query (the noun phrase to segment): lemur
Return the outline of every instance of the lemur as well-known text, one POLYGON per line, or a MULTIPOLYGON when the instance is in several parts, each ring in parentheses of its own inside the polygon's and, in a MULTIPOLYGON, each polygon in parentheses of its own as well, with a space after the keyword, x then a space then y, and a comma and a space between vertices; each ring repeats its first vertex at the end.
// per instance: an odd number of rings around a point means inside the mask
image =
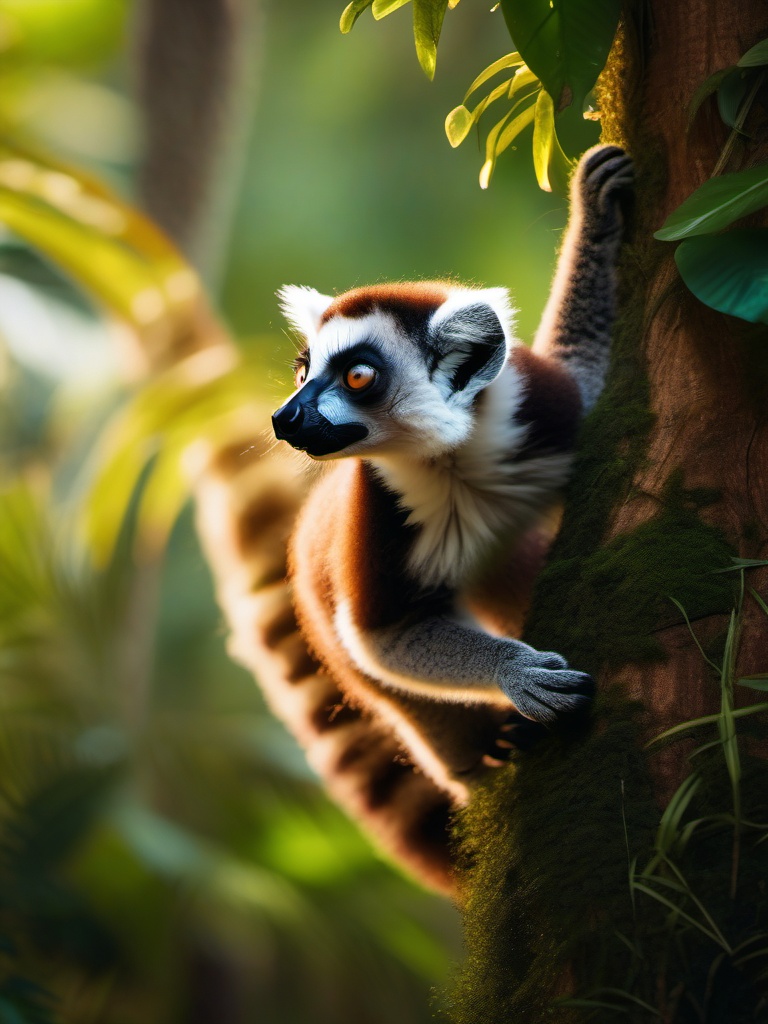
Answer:
POLYGON ((290 575, 296 618, 309 649, 344 696, 326 710, 327 731, 337 731, 339 742, 331 774, 354 770, 369 813, 405 812, 413 826, 394 845, 424 847, 404 854, 437 884, 445 886, 451 867, 424 852, 444 829, 450 806, 463 803, 474 780, 503 758, 520 718, 542 724, 589 707, 594 681, 553 652, 541 652, 507 634, 520 631, 531 587, 551 537, 551 516, 570 474, 578 428, 604 386, 615 305, 616 266, 632 177, 631 159, 614 145, 588 151, 574 174, 570 220, 550 297, 531 349, 513 335, 513 314, 505 288, 476 289, 439 281, 360 287, 333 298, 308 288, 284 287, 280 294, 284 314, 304 341, 295 365, 295 392, 273 415, 274 434, 315 461, 334 463, 310 491, 290 543, 290 575), (362 719, 376 725, 369 743, 358 728, 351 744, 344 741, 344 725, 362 719), (383 765, 377 749, 389 729, 396 739, 383 765), (408 786, 420 771, 422 785, 408 786))

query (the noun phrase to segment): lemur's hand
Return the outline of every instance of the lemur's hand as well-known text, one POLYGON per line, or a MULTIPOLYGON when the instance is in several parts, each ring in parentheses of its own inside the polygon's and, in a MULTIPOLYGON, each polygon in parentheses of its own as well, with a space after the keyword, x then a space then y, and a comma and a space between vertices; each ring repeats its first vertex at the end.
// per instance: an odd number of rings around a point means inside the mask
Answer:
POLYGON ((508 641, 498 667, 497 680, 499 686, 522 715, 538 722, 552 722, 559 713, 575 713, 586 710, 594 694, 594 683, 590 675, 570 669, 565 659, 553 652, 540 652, 518 641, 508 641))
POLYGON ((574 198, 586 215, 595 215, 600 223, 595 225, 599 232, 621 232, 631 219, 634 196, 634 169, 632 160, 621 148, 612 145, 596 146, 585 153, 576 170, 572 186, 574 198))

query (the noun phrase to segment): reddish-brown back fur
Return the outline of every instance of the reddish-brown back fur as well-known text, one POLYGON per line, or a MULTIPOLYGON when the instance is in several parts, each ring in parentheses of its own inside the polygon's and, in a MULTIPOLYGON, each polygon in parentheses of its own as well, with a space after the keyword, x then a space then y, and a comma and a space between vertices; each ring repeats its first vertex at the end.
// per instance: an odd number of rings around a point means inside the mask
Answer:
POLYGON ((554 360, 543 358, 524 346, 518 344, 510 351, 510 362, 526 381, 523 399, 515 414, 516 421, 530 426, 525 451, 526 458, 532 451, 565 452, 573 449, 582 414, 582 404, 578 386, 567 370, 554 360))

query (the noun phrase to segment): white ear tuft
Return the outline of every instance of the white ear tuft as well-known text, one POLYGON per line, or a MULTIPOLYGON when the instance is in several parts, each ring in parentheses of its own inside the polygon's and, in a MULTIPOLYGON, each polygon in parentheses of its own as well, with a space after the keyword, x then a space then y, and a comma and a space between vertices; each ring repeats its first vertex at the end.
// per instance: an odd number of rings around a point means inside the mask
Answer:
POLYGON ((494 312, 502 327, 507 347, 516 341, 514 331, 516 311, 512 305, 509 293, 506 288, 496 287, 497 288, 478 289, 460 288, 452 289, 445 303, 437 310, 432 319, 431 324, 435 329, 443 322, 448 320, 465 308, 486 305, 494 312))
POLYGON ((293 328, 307 339, 313 339, 318 331, 322 315, 333 301, 332 297, 323 295, 313 288, 302 286, 286 285, 278 291, 277 295, 282 313, 293 328))
POLYGON ((440 358, 433 378, 446 399, 467 406, 478 392, 489 385, 503 369, 510 346, 515 342, 512 333, 513 314, 506 289, 454 289, 430 320, 430 333, 440 358))

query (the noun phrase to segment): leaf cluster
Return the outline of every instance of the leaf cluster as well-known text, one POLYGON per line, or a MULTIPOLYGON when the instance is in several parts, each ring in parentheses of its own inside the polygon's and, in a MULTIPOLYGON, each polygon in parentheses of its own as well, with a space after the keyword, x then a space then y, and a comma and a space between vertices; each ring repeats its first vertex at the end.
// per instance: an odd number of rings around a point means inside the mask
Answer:
POLYGON ((744 134, 744 124, 754 100, 768 78, 768 40, 763 40, 746 52, 736 66, 722 69, 707 79, 697 91, 691 104, 691 121, 707 98, 716 93, 719 116, 732 131, 714 174, 673 212, 654 236, 663 241, 681 241, 675 252, 675 260, 682 278, 694 295, 711 308, 754 323, 768 323, 768 228, 736 228, 720 234, 740 219, 768 206, 768 163, 720 176, 737 137, 744 134))
MULTIPOLYGON (((581 114, 598 76, 604 66, 618 25, 621 8, 619 0, 501 0, 499 5, 517 50, 491 63, 472 83, 461 104, 447 115, 445 129, 450 145, 457 147, 493 104, 505 99, 507 110, 486 134, 485 159, 480 172, 480 187, 487 188, 498 158, 529 125, 533 124, 533 162, 539 186, 546 191, 565 192, 572 163, 559 141, 558 126, 569 113, 581 114), (514 73, 489 91, 471 110, 466 106, 469 97, 498 74, 514 69, 514 73)), ((437 46, 446 10, 458 4, 447 0, 352 0, 341 16, 341 30, 348 33, 361 13, 370 6, 374 17, 379 20, 408 3, 413 2, 414 34, 419 61, 430 79, 435 74, 437 46)), ((591 108, 585 116, 594 117, 591 108)))

